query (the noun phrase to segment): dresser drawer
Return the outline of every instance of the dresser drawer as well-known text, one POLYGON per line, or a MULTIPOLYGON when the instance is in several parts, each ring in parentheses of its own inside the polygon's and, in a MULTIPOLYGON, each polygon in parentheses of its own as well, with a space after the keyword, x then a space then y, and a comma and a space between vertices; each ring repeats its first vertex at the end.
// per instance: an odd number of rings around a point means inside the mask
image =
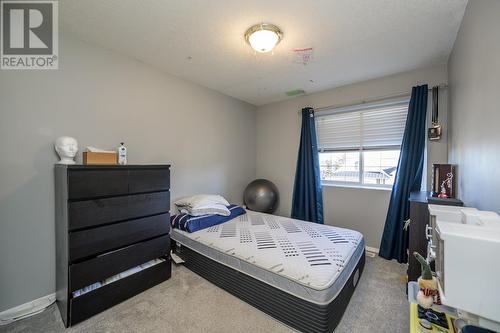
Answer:
POLYGON ((97 168, 90 168, 86 169, 68 170, 68 197, 70 200, 119 195, 128 194, 128 178, 129 170, 117 168, 105 170, 101 170, 97 168))
POLYGON ((158 284, 169 278, 171 274, 171 262, 168 260, 134 274, 104 286, 93 291, 82 295, 78 297, 70 299, 70 324, 73 325, 98 313, 133 296, 158 284))
POLYGON ((120 195, 168 190, 170 185, 170 172, 168 167, 152 167, 124 168, 116 167, 99 167, 69 170, 68 175, 68 199, 73 200, 120 195))
POLYGON ((130 170, 128 178, 129 188, 129 193, 139 193, 148 192, 169 190, 170 186, 170 170, 167 168, 158 168, 154 169, 142 169, 130 170))
POLYGON ((73 232, 69 233, 69 258, 70 262, 80 259, 100 254, 118 249, 138 242, 169 233, 170 229, 169 217, 169 213, 165 213, 158 215, 114 224, 91 229, 73 232))
POLYGON ((131 219, 168 212, 170 207, 170 194, 167 190, 166 192, 161 192, 106 198, 72 202, 68 202, 69 229, 72 230, 78 229, 131 219))
POLYGON ((139 265, 156 258, 167 256, 170 250, 170 238, 167 234, 153 239, 135 244, 116 251, 110 252, 89 260, 76 264, 70 265, 69 270, 70 281, 71 285, 69 286, 70 292, 77 290, 89 285, 103 280, 128 269, 139 265))

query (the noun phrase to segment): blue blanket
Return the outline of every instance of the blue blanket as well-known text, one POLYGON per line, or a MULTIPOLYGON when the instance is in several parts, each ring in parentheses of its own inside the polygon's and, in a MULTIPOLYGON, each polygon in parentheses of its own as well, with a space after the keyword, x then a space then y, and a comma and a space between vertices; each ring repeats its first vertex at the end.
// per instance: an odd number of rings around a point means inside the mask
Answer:
POLYGON ((171 216, 171 227, 179 229, 191 233, 200 230, 216 225, 226 222, 246 213, 245 209, 237 205, 229 205, 228 208, 231 214, 228 216, 216 215, 212 215, 192 216, 188 214, 179 214, 171 216))

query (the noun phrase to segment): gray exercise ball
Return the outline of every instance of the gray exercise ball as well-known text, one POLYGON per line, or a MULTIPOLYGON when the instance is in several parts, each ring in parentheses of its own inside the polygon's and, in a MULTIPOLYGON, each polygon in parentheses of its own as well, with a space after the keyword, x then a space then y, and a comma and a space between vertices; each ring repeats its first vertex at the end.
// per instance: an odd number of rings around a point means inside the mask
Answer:
POLYGON ((268 180, 264 179, 257 179, 248 184, 244 192, 244 202, 248 209, 259 212, 269 213, 273 213, 276 209, 278 205, 279 195, 278 189, 275 184, 268 180))

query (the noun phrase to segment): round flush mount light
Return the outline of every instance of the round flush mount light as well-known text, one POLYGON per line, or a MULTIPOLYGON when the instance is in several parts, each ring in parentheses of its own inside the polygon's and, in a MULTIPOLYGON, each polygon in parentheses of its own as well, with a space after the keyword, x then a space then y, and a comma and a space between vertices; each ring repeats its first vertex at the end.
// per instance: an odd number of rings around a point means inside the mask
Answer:
POLYGON ((245 39, 251 46, 256 52, 262 53, 266 53, 272 51, 277 44, 281 41, 283 34, 280 29, 276 26, 271 24, 262 23, 251 27, 246 31, 245 35, 245 39))

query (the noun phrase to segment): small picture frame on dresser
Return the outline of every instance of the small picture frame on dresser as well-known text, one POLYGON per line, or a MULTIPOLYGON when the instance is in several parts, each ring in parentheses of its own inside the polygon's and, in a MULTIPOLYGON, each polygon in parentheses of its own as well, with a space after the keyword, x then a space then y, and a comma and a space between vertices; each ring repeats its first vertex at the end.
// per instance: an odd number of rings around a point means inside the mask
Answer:
POLYGON ((449 164, 433 164, 432 169, 432 197, 449 198, 455 198, 456 194, 455 188, 456 180, 456 169, 455 165, 449 164))

